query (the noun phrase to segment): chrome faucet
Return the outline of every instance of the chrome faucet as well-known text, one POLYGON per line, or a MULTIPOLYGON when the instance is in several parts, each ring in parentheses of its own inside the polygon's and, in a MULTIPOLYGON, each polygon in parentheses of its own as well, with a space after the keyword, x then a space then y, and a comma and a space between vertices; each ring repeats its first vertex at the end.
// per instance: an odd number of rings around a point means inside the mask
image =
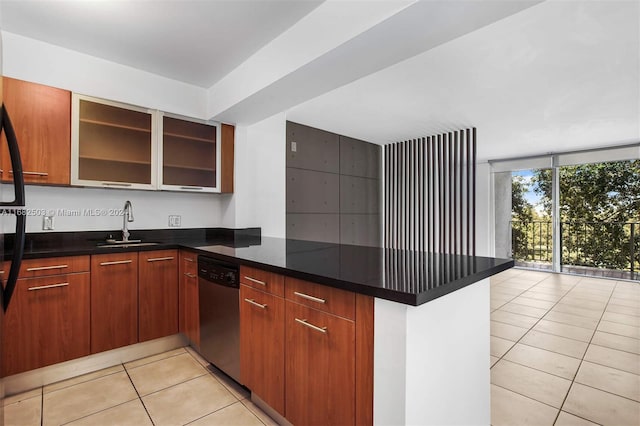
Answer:
POLYGON ((134 221, 132 205, 128 199, 125 203, 123 213, 123 218, 122 241, 128 243, 130 234, 128 228, 128 222, 132 222, 134 221))

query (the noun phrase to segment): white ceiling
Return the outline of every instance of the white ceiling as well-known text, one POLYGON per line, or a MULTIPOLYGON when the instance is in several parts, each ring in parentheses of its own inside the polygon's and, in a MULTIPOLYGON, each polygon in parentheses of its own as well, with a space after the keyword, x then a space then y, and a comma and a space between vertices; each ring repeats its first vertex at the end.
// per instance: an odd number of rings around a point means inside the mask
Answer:
POLYGON ((640 140, 640 3, 636 0, 550 0, 537 4, 538 0, 399 1, 376 2, 379 11, 372 13, 372 3, 345 0, 341 2, 252 0, 236 1, 12 1, 2 0, 2 29, 198 86, 211 100, 234 98, 221 96, 223 92, 242 95, 212 114, 218 119, 247 125, 286 109, 288 119, 380 144, 471 126, 478 128, 478 155, 481 160, 620 144, 640 140), (318 53, 297 62, 291 60, 309 54, 314 45, 318 53), (274 73, 273 62, 292 64, 274 73), (344 18, 339 29, 337 15, 349 9, 344 18), (320 49, 318 40, 335 39, 320 49))
POLYGON ((470 126, 478 128, 478 159, 494 159, 619 144, 640 140, 640 3, 636 1, 547 1, 378 72, 299 105, 288 112, 288 119, 369 141, 383 144, 470 126))
POLYGON ((2 0, 2 28, 7 31, 46 42, 198 86, 208 88, 239 65, 257 51, 319 5, 322 1, 264 0, 224 1, 220 0, 89 1, 49 0, 10 1, 2 0))

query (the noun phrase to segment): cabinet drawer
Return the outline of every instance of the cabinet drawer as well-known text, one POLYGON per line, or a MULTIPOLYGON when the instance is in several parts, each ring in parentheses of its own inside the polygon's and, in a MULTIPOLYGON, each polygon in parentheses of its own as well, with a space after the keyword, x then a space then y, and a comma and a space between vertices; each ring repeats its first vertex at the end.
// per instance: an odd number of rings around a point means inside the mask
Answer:
POLYGON ((284 296, 284 277, 278 274, 254 268, 243 266, 240 267, 240 282, 248 286, 273 294, 280 296, 284 296))
POLYGON ((183 274, 188 274, 188 277, 197 276, 197 254, 192 252, 186 251, 180 251, 180 269, 183 274))
POLYGON ((286 277, 286 282, 285 286, 286 292, 286 299, 323 311, 355 321, 355 293, 350 292, 289 277, 286 277))
POLYGON ((90 263, 89 256, 70 256, 68 257, 62 257, 38 259, 31 259, 23 260, 20 271, 19 278, 28 278, 52 275, 73 273, 90 271, 90 263))

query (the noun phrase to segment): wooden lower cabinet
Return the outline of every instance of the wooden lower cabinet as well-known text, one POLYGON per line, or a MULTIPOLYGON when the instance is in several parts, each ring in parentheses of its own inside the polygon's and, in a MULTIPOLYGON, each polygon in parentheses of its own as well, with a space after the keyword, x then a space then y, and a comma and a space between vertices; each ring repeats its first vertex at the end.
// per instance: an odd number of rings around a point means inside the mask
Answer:
POLYGON ((179 284, 180 299, 179 306, 179 331, 187 337, 193 346, 198 348, 200 344, 199 313, 199 300, 198 287, 197 264, 197 254, 186 250, 180 251, 179 284))
POLYGON ((96 353, 136 343, 138 342, 138 253, 118 253, 91 256, 91 353, 96 353))
POLYGON ((89 325, 90 299, 90 273, 67 274, 25 279, 19 279, 9 307, 5 315, 3 325, 2 366, 2 377, 89 355, 90 351, 90 329, 89 325))
POLYGON ((241 382, 271 407, 284 416, 285 410, 285 304, 284 298, 253 289, 243 283, 240 287, 240 310, 241 382))
POLYGON ((179 297, 178 286, 178 250, 157 250, 156 251, 140 252, 139 257, 138 297, 139 303, 139 341, 146 341, 178 333, 178 301, 179 297))
POLYGON ((285 329, 286 337, 285 380, 286 394, 286 419, 295 425, 350 425, 356 423, 355 393, 356 382, 355 322, 287 300, 285 329))

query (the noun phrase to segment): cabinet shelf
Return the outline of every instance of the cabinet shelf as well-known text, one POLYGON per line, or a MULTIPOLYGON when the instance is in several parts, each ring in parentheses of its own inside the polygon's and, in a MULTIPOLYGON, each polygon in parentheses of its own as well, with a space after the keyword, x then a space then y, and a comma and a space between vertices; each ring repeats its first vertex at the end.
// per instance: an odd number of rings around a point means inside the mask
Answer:
POLYGON ((204 167, 192 166, 173 164, 164 164, 164 167, 167 168, 181 169, 190 170, 206 171, 211 172, 215 172, 215 168, 211 167, 204 167))
POLYGON ((80 118, 80 122, 85 123, 103 126, 111 127, 128 130, 146 133, 151 133, 151 129, 142 128, 138 127, 131 126, 119 124, 111 122, 96 120, 80 118))
POLYGON ((162 133, 165 137, 167 136, 182 139, 193 141, 203 142, 213 144, 217 143, 214 139, 204 138, 193 136, 181 134, 166 132, 162 133))
POLYGON ((113 162, 129 164, 147 165, 151 165, 151 161, 146 161, 127 159, 117 159, 104 157, 88 156, 79 156, 80 160, 93 160, 98 161, 113 162))

